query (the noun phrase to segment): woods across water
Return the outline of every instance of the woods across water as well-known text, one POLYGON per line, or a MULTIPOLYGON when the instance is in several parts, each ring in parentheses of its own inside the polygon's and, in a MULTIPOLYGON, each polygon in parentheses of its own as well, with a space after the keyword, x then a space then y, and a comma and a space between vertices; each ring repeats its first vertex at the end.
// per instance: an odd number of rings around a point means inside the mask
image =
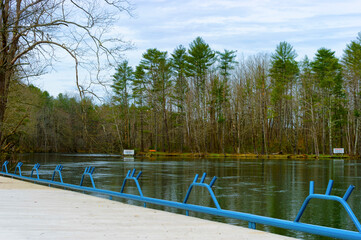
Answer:
POLYGON ((93 101, 90 95, 80 98, 63 94, 53 97, 34 86, 25 84, 20 80, 11 82, 8 105, 2 131, 3 135, 1 142, 2 151, 49 152, 120 152, 124 149, 135 149, 142 152, 151 149, 168 152, 219 153, 255 153, 260 154, 281 153, 304 154, 330 154, 333 147, 343 147, 347 153, 356 155, 361 153, 360 132, 361 104, 360 100, 361 66, 361 34, 355 40, 347 44, 341 59, 331 49, 321 48, 311 58, 305 57, 298 62, 296 49, 286 42, 281 42, 271 54, 261 53, 244 58, 234 50, 214 51, 200 36, 191 42, 188 47, 179 46, 171 53, 164 52, 155 48, 146 50, 139 65, 133 68, 125 61, 118 65, 113 76, 112 95, 111 100, 101 103, 93 101))

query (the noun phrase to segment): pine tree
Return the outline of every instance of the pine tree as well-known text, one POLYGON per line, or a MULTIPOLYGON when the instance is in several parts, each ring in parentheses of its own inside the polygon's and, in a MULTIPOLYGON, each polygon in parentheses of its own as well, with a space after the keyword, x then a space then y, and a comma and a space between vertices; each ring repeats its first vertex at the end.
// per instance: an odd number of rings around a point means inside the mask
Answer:
POLYGON ((171 80, 171 65, 170 61, 167 57, 167 52, 163 52, 158 50, 154 48, 155 49, 148 49, 143 55, 143 59, 141 60, 141 64, 145 71, 145 76, 147 80, 148 84, 149 97, 153 113, 153 120, 155 133, 154 136, 154 146, 157 150, 159 138, 158 140, 159 133, 158 130, 158 117, 161 113, 163 117, 162 126, 162 147, 164 152, 167 140, 168 149, 170 149, 170 141, 168 132, 167 111, 167 107, 168 99, 170 94, 171 80))
POLYGON ((188 55, 186 59, 188 63, 188 74, 194 78, 194 83, 197 93, 201 97, 205 92, 205 83, 206 79, 207 71, 214 63, 216 59, 215 58, 215 53, 209 46, 201 37, 197 37, 189 46, 188 55))
POLYGON ((326 139, 326 132, 328 128, 329 155, 332 155, 333 135, 333 130, 335 127, 335 123, 338 122, 338 126, 342 125, 342 118, 344 114, 343 105, 342 100, 344 99, 344 95, 342 89, 343 82, 342 75, 341 66, 338 60, 335 56, 335 52, 325 48, 322 48, 317 51, 316 56, 312 64, 312 69, 315 75, 315 78, 319 85, 321 90, 320 94, 322 98, 321 101, 323 108, 322 107, 323 123, 323 131, 322 135, 323 153, 325 153, 326 139), (326 120, 327 122, 327 128, 326 125, 326 120))
POLYGON ((283 152, 283 143, 284 133, 288 134, 288 130, 294 129, 294 116, 292 104, 293 93, 293 89, 296 79, 298 72, 299 72, 298 65, 295 59, 297 56, 296 52, 290 44, 286 42, 281 42, 277 47, 275 53, 271 55, 271 67, 270 72, 272 88, 271 97, 271 101, 273 108, 273 113, 277 123, 278 148, 279 152, 283 152))
POLYGON ((137 65, 134 73, 133 88, 133 97, 139 111, 140 117, 140 130, 141 134, 140 145, 141 151, 144 152, 144 119, 145 113, 147 109, 146 101, 146 97, 147 85, 145 77, 145 72, 142 65, 137 65))
POLYGON ((125 120, 124 124, 121 124, 125 127, 123 132, 126 137, 127 146, 128 148, 132 147, 131 144, 131 131, 130 120, 129 103, 130 91, 129 87, 134 78, 133 69, 129 65, 127 60, 125 60, 117 66, 116 72, 113 76, 113 84, 111 86, 115 94, 114 99, 115 101, 119 102, 120 114, 120 118, 125 120))
MULTIPOLYGON (((193 83, 195 91, 195 97, 197 100, 196 105, 198 116, 194 116, 199 119, 197 123, 198 124, 197 129, 198 128, 200 132, 203 128, 202 134, 203 136, 199 137, 195 136, 197 143, 202 142, 204 152, 207 152, 208 145, 207 134, 207 121, 206 121, 208 113, 207 110, 206 87, 206 83, 207 75, 209 68, 214 64, 215 60, 215 53, 209 46, 201 37, 197 37, 189 46, 187 59, 188 67, 188 75, 193 78, 193 83)), ((199 151, 200 149, 199 145, 198 147, 199 151)))
POLYGON ((226 111, 227 105, 229 101, 229 86, 228 79, 230 75, 232 70, 235 68, 235 64, 238 63, 234 60, 236 57, 236 51, 230 51, 225 49, 223 54, 220 52, 216 52, 218 56, 219 65, 218 67, 220 71, 220 73, 223 78, 222 82, 221 82, 219 91, 221 95, 217 98, 219 98, 220 106, 220 113, 218 123, 219 121, 222 125, 222 153, 225 154, 225 139, 226 117, 226 111))
POLYGON ((175 81, 173 95, 173 99, 177 110, 176 115, 176 121, 177 135, 179 140, 181 153, 183 152, 184 144, 184 138, 186 121, 185 116, 185 105, 186 95, 189 89, 186 75, 187 71, 187 64, 186 60, 187 56, 187 52, 186 48, 181 45, 176 48, 171 56, 172 69, 175 76, 175 81))

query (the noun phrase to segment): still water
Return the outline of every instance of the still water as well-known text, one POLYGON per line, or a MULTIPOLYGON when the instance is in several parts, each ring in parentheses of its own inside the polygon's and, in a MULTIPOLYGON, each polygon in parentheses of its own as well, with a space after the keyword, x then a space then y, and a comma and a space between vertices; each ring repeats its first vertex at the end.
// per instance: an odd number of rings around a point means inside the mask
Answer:
MULTIPOLYGON (((182 202, 189 186, 194 178, 195 174, 202 175, 204 171, 208 174, 205 182, 209 183, 213 176, 218 177, 213 189, 221 208, 236 211, 289 220, 293 221, 309 191, 309 181, 315 181, 315 193, 325 193, 329 179, 334 179, 334 186, 331 193, 342 197, 350 184, 357 186, 348 201, 357 218, 361 219, 361 160, 343 160, 339 159, 315 160, 233 159, 219 159, 215 158, 205 159, 155 158, 157 159, 137 158, 133 160, 124 160, 120 156, 96 154, 24 154, 18 156, 18 160, 25 164, 22 168, 23 175, 29 176, 33 165, 38 162, 42 165, 39 170, 41 179, 50 179, 57 164, 61 164, 65 167, 62 172, 63 178, 65 183, 79 184, 84 169, 88 166, 95 166, 93 177, 97 188, 119 191, 127 171, 135 168, 143 173, 139 180, 144 196, 182 202)), ((357 231, 345 211, 339 203, 322 200, 312 200, 301 219, 302 222, 357 231)), ((194 188, 187 203, 215 207, 207 191, 200 188, 194 188)), ((257 225, 257 229, 304 239, 330 239, 323 237, 261 225, 257 225)), ((194 213, 189 215, 242 226, 248 226, 248 222, 194 213)), ((129 181, 125 193, 138 194, 136 187, 129 181)), ((165 210, 184 214, 184 211, 167 208, 165 210)), ((138 205, 142 205, 139 203, 120 199, 116 200, 138 205)), ((91 186, 88 177, 85 181, 85 186, 91 186)), ((149 206, 155 208, 160 208, 156 206, 149 206)))

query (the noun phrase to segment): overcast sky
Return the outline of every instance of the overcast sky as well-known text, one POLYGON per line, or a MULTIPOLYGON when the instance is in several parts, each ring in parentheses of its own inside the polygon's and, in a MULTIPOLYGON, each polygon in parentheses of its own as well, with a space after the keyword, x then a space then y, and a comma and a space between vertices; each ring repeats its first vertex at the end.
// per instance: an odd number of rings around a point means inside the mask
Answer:
MULTIPOLYGON (((126 52, 124 57, 134 66, 138 64, 143 53, 149 48, 154 48, 171 53, 180 43, 186 47, 199 35, 215 50, 237 50, 237 54, 247 56, 261 52, 272 53, 280 41, 287 41, 292 45, 301 60, 306 54, 311 60, 318 48, 325 47, 336 52, 336 56, 341 57, 346 46, 352 40, 356 39, 357 35, 361 30, 361 0, 247 0, 159 0, 130 0, 134 5, 133 17, 123 15, 115 28, 114 33, 126 40, 132 41, 135 46, 134 50, 126 52)), ((56 97, 60 92, 73 94, 76 90, 72 64, 59 62, 54 71, 36 80, 34 84, 56 97)), ((109 72, 109 78, 114 72, 109 72)))

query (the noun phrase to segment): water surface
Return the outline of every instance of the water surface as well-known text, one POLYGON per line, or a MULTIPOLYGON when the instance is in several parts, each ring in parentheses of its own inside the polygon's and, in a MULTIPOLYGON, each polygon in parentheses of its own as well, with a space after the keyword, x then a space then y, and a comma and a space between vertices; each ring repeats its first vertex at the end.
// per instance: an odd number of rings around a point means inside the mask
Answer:
MULTIPOLYGON (((25 154, 17 156, 19 160, 25 163, 22 169, 24 175, 29 176, 34 163, 40 163, 40 178, 50 179, 57 164, 62 164, 64 168, 62 174, 65 183, 79 184, 84 169, 88 166, 95 166, 93 177, 97 188, 119 191, 126 173, 134 168, 143 172, 140 178, 140 183, 144 196, 182 202, 188 189, 196 174, 202 175, 203 171, 208 173, 205 183, 209 183, 213 176, 218 177, 213 189, 221 208, 236 211, 289 220, 293 221, 309 191, 309 181, 315 181, 315 193, 325 193, 329 179, 335 180, 331 195, 343 196, 349 185, 356 185, 355 189, 348 201, 356 216, 361 219, 361 184, 358 172, 361 172, 361 160, 344 160, 338 159, 312 160, 240 159, 220 159, 214 158, 206 159, 159 158, 155 159, 137 158, 124 161, 121 156, 97 154, 25 154)), ((312 200, 301 219, 302 222, 352 230, 357 231, 345 211, 339 203, 322 200, 312 200)), ((257 229, 304 239, 329 239, 300 232, 285 230, 263 225, 257 225, 257 229)), ((189 203, 215 207, 208 193, 201 188, 194 188, 188 202, 189 203)), ((195 213, 189 215, 242 226, 248 226, 248 222, 195 213)), ((125 192, 133 194, 138 194, 135 184, 128 182, 125 192)), ((183 210, 167 208, 165 210, 184 214, 183 210)), ((127 200, 117 199, 117 200, 138 205, 142 204, 127 200)), ((90 182, 85 179, 85 185, 90 186, 90 182)), ((163 209, 164 208, 151 205, 150 207, 163 209)))

